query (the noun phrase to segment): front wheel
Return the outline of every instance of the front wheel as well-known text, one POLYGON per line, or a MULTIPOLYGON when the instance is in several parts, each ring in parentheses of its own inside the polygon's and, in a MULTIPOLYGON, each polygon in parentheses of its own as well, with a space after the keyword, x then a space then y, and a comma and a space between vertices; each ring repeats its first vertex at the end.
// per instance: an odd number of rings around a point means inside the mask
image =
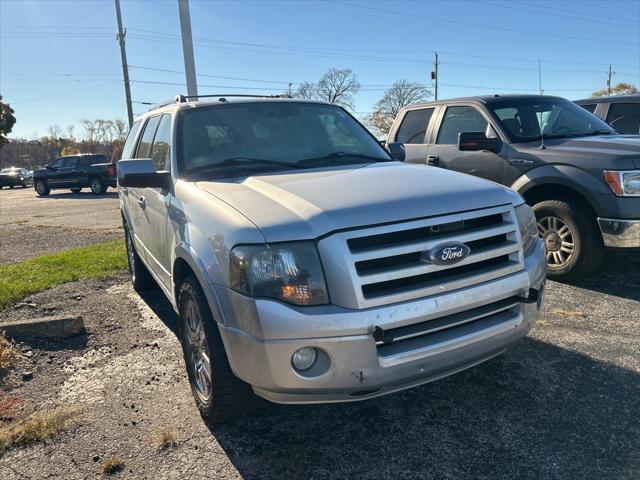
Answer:
POLYGON ((218 327, 211 313, 203 291, 195 277, 189 276, 181 284, 179 298, 180 335, 186 367, 193 395, 202 417, 207 425, 211 426, 231 420, 247 413, 256 399, 250 387, 234 375, 228 361, 218 327))
POLYGON ((106 192, 107 187, 99 177, 94 177, 93 179, 92 177, 90 184, 91 190, 94 194, 98 195, 103 194, 106 192))
POLYGON ((41 196, 46 196, 50 194, 50 189, 46 183, 42 180, 38 180, 35 184, 35 189, 38 195, 41 196))
POLYGON ((596 220, 587 206, 580 202, 570 199, 565 200, 549 200, 538 203, 533 207, 537 219, 539 233, 545 243, 547 255, 547 267, 548 277, 553 280, 566 281, 574 281, 592 273, 600 267, 604 254, 604 248, 600 234, 597 227, 596 220))

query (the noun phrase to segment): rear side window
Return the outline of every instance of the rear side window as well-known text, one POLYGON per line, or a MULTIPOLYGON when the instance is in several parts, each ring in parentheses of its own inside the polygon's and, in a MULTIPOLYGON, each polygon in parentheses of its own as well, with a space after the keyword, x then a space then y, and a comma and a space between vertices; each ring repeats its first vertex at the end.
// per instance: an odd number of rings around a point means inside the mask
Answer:
POLYGON ((136 158, 150 158, 151 150, 151 146, 158 124, 160 120, 160 116, 154 116, 148 120, 146 124, 139 144, 137 149, 136 158))
POLYGON ((132 158, 135 142, 136 136, 140 126, 140 121, 136 121, 132 125, 123 148, 121 159, 128 159, 132 158))
POLYGON ((74 168, 77 166, 78 162, 78 158, 76 157, 66 157, 63 159, 62 166, 64 168, 74 168))
POLYGON ((606 118, 606 122, 619 132, 626 134, 640 134, 640 103, 611 103, 606 118))
POLYGON ((581 107, 588 111, 592 113, 595 111, 597 104, 582 104, 581 107))
POLYGON ((428 108, 430 109, 411 110, 406 113, 398 130, 396 137, 396 142, 408 144, 422 144, 426 143, 425 136, 428 125, 434 110, 434 108, 428 108))
POLYGON ((154 161, 157 170, 165 170, 170 168, 170 161, 171 129, 171 115, 165 113, 161 118, 151 149, 151 157, 154 161))
POLYGON ((487 128, 488 122, 476 108, 465 106, 455 106, 453 107, 448 107, 445 113, 438 135, 436 143, 441 144, 453 145, 458 143, 458 134, 464 132, 485 132, 487 128))

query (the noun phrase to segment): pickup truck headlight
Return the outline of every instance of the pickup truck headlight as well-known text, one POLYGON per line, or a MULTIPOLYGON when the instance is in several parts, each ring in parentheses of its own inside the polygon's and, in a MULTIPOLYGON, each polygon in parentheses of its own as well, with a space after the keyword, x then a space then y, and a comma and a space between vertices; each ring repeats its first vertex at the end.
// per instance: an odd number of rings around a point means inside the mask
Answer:
POLYGON ((617 171, 605 170, 604 173, 604 179, 616 196, 640 196, 640 170, 617 171))
POLYGON ((230 280, 231 288, 239 292, 250 296, 274 298, 297 305, 318 305, 328 303, 328 296, 323 273, 317 249, 313 242, 296 242, 292 243, 265 245, 243 245, 233 248, 231 253, 230 280))
POLYGON ((528 204, 523 204, 515 207, 515 211, 523 244, 523 250, 526 257, 531 254, 535 246, 536 239, 538 238, 538 230, 536 218, 532 208, 528 204))

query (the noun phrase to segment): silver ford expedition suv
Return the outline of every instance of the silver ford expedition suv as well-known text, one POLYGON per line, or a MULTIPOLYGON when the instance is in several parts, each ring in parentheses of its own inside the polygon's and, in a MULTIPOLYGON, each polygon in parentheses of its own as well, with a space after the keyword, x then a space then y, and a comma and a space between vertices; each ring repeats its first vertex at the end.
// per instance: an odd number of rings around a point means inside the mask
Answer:
POLYGON ((277 403, 312 403, 362 400, 419 385, 471 367, 500 353, 527 333, 538 317, 542 303, 546 269, 543 241, 539 239, 534 215, 520 195, 495 183, 447 170, 402 163, 402 151, 387 152, 350 114, 337 105, 280 98, 180 97, 145 114, 134 122, 117 169, 130 272, 136 290, 156 282, 179 314, 183 353, 195 400, 206 422, 212 424, 242 413, 253 394, 277 403))

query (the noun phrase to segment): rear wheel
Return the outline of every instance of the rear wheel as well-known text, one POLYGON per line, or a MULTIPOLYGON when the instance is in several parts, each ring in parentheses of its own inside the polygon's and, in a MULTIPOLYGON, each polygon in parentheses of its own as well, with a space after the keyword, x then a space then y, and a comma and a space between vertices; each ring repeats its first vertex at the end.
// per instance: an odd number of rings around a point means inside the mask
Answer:
POLYGON ((128 266, 128 268, 133 286, 136 291, 142 291, 147 290, 153 286, 154 281, 146 267, 142 262, 135 249, 131 233, 127 225, 125 223, 124 228, 126 247, 128 266))
POLYGON ((188 276, 180 286, 179 303, 180 335, 187 372, 196 404, 206 424, 210 426, 228 421, 246 414, 257 400, 250 387, 234 375, 229 364, 217 324, 212 315, 200 284, 194 276, 188 276))
POLYGON ((37 180, 35 184, 35 189, 38 195, 41 196, 46 196, 50 194, 50 189, 46 183, 42 180, 37 180))
POLYGON ((549 200, 540 202, 533 207, 538 223, 539 232, 545 243, 547 255, 547 269, 549 278, 562 281, 571 281, 579 279, 597 270, 601 263, 604 255, 604 247, 597 227, 596 220, 588 207, 581 202, 568 200, 549 200))
POLYGON ((98 177, 93 177, 90 182, 90 187, 93 193, 97 195, 103 194, 105 193, 107 188, 103 181, 98 177))

